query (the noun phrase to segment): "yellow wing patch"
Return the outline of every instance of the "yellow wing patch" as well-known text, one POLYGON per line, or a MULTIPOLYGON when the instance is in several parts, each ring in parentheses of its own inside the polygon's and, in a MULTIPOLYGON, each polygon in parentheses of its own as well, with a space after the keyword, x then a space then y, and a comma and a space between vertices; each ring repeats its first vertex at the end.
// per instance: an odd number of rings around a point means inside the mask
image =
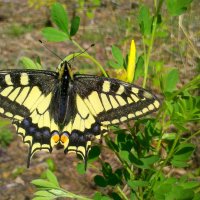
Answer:
POLYGON ((0 94, 5 97, 9 95, 13 89, 15 87, 12 86, 8 86, 10 87, 6 87, 0 94))
POLYGON ((6 74, 5 77, 5 81, 7 85, 13 85, 13 82, 12 82, 10 74, 6 74))
POLYGON ((29 77, 27 73, 21 73, 20 81, 21 85, 28 85, 29 83, 29 77))
POLYGON ((102 112, 103 110, 104 112, 104 109, 99 97, 98 93, 95 91, 93 91, 88 97, 88 101, 89 99, 90 103, 95 111, 96 114, 98 114, 102 112))

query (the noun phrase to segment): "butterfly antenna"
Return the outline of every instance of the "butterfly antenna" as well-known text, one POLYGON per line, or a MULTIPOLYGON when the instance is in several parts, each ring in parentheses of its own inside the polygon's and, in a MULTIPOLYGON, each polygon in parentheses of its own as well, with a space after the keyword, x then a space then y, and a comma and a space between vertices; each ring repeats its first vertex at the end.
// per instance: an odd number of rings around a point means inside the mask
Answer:
POLYGON ((62 61, 63 61, 63 59, 50 49, 40 40, 39 41, 43 47, 44 47, 50 52, 62 61))
POLYGON ((68 62, 73 59, 75 58, 88 51, 88 49, 89 49, 94 46, 95 46, 95 44, 91 44, 90 46, 85 49, 83 50, 85 51, 83 51, 78 54, 74 56, 72 57, 74 58, 71 58, 68 62))

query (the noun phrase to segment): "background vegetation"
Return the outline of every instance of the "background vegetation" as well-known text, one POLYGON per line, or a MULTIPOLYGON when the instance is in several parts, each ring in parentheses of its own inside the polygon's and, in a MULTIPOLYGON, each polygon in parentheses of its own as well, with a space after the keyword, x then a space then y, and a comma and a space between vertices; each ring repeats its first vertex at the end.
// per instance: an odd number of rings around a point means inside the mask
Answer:
MULTIPOLYGON (((199 121, 200 117, 199 86, 200 82, 199 69, 199 61, 200 57, 198 47, 199 30, 195 23, 200 17, 195 15, 195 8, 199 5, 199 1, 185 0, 162 0, 130 2, 124 1, 109 2, 105 1, 75 1, 67 3, 63 1, 39 1, 30 0, 24 4, 32 11, 32 15, 26 16, 28 12, 23 10, 22 5, 11 3, 11 6, 21 8, 24 16, 19 15, 23 19, 20 24, 14 21, 9 22, 6 14, 1 17, 3 25, 1 30, 2 42, 0 47, 2 52, 0 60, 2 69, 9 64, 14 68, 21 66, 27 68, 48 69, 55 70, 58 60, 40 46, 37 40, 41 39, 48 42, 48 46, 60 56, 66 59, 72 58, 75 52, 81 52, 93 43, 96 45, 73 61, 74 71, 118 78, 129 82, 133 82, 151 90, 161 99, 162 105, 158 113, 118 127, 111 127, 111 134, 105 136, 101 144, 96 140, 89 155, 88 169, 85 173, 82 161, 77 164, 78 160, 70 156, 65 157, 60 150, 51 156, 52 160, 44 153, 37 154, 30 169, 24 169, 25 163, 26 150, 22 145, 20 140, 16 145, 12 138, 13 133, 8 132, 8 121, 1 120, 0 145, 1 187, 7 189, 1 195, 6 198, 18 195, 15 191, 20 192, 23 198, 32 198, 34 192, 34 199, 52 199, 60 197, 83 199, 179 199, 200 199, 200 189, 199 178, 200 174, 199 161, 199 121), (11 43, 15 40, 22 43, 25 52, 16 48, 11 43), (37 190, 32 187, 24 186, 30 181, 36 186, 37 190), (23 192, 23 187, 27 189, 23 192)), ((0 8, 5 9, 7 5, 2 4, 0 8)))

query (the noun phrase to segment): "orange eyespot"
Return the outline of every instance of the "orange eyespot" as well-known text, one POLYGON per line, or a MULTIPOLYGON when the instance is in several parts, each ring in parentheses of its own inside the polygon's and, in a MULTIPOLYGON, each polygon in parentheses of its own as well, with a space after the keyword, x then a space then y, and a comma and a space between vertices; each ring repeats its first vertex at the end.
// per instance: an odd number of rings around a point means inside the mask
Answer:
POLYGON ((60 138, 61 143, 64 147, 65 150, 68 146, 69 142, 69 136, 67 132, 63 132, 60 138))
POLYGON ((55 143, 59 143, 58 142, 60 138, 58 134, 54 134, 52 137, 52 138, 55 143))
POLYGON ((69 140, 67 135, 65 134, 64 133, 61 137, 61 142, 64 143, 65 143, 69 140))

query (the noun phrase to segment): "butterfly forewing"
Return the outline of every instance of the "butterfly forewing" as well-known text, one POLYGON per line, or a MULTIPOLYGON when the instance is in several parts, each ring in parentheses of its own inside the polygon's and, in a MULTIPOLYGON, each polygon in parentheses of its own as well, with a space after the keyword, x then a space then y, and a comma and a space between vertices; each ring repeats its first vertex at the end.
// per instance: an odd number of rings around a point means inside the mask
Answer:
POLYGON ((80 96, 91 112, 95 117, 97 122, 105 126, 112 124, 118 124, 126 121, 132 119, 136 119, 143 116, 155 111, 159 108, 160 104, 157 98, 152 94, 146 90, 132 84, 125 83, 125 82, 114 79, 93 76, 87 75, 88 76, 77 75, 75 79, 75 85, 76 91, 80 96))

